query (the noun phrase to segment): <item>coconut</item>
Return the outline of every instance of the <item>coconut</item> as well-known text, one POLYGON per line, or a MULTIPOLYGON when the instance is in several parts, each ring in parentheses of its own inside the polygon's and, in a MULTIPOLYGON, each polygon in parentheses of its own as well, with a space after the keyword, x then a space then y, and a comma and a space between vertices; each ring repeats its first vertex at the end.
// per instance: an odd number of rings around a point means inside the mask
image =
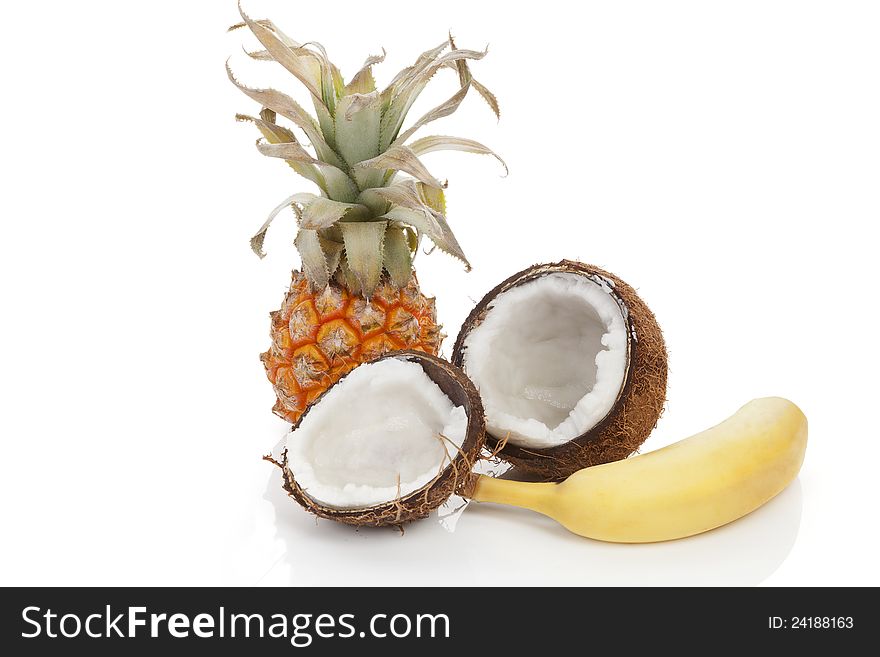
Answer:
POLYGON ((280 461, 265 456, 283 470, 283 488, 297 502, 316 515, 358 526, 396 526, 428 515, 452 494, 470 488, 472 481, 471 469, 482 447, 485 428, 483 410, 477 390, 460 369, 439 358, 417 351, 398 351, 355 368, 320 396, 291 429, 280 461))
POLYGON ((553 264, 535 265, 507 279, 487 294, 469 314, 455 342, 452 361, 466 372, 479 389, 486 415, 487 445, 531 477, 556 482, 585 467, 622 459, 637 450, 654 428, 664 406, 667 376, 667 356, 663 336, 652 312, 628 284, 600 268, 569 260, 553 264))

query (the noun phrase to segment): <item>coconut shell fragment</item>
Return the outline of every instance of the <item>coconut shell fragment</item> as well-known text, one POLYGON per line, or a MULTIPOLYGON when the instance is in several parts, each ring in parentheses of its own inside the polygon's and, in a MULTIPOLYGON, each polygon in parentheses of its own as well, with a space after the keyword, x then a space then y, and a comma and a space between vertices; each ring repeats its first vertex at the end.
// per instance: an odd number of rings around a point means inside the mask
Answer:
POLYGON ((336 508, 319 502, 296 480, 287 449, 282 453, 280 461, 270 456, 263 457, 280 468, 283 476, 282 486, 291 498, 317 516, 356 526, 400 526, 413 520, 426 517, 452 495, 471 488, 475 476, 471 471, 483 446, 485 427, 484 414, 479 394, 475 387, 459 368, 440 358, 418 351, 399 351, 383 356, 353 370, 328 389, 303 415, 293 427, 292 439, 296 438, 295 432, 321 404, 322 399, 338 386, 344 385, 347 378, 360 368, 389 359, 401 360, 419 365, 427 376, 455 406, 462 407, 467 418, 466 432, 460 447, 452 446, 453 454, 439 468, 436 477, 417 490, 382 503, 358 508, 336 508))
MULTIPOLYGON (((499 295, 549 275, 562 274, 581 276, 600 286, 615 300, 625 323, 626 341, 626 362, 617 396, 607 414, 582 433, 561 444, 545 447, 519 446, 508 440, 510 436, 493 432, 490 416, 486 437, 487 447, 500 450, 499 455, 533 478, 546 481, 561 481, 579 469, 626 458, 640 447, 654 428, 664 408, 667 379, 667 353, 663 337, 654 315, 632 287, 611 273, 594 266, 572 261, 564 260, 558 263, 535 265, 510 277, 492 290, 477 304, 464 323, 455 343, 452 362, 467 372, 467 345, 469 335, 483 323, 491 312, 499 295)), ((491 413, 489 405, 485 403, 487 413, 491 413)))

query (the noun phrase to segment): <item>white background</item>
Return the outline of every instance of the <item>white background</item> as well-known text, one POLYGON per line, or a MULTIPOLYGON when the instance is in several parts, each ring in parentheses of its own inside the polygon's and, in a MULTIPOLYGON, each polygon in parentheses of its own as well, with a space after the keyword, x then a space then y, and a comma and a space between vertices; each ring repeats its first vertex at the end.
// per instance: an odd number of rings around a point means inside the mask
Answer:
MULTIPOLYGON (((810 443, 800 479, 772 503, 738 523, 694 539, 659 545, 617 546, 580 539, 538 515, 489 505, 471 505, 450 534, 432 519, 398 532, 353 530, 313 519, 278 492, 279 473, 259 459, 284 435, 285 424, 269 413, 274 397, 256 355, 268 346, 268 312, 280 305, 295 259, 292 220, 278 220, 262 262, 249 251, 248 239, 278 200, 309 187, 285 166, 256 153, 254 128, 233 122, 234 112, 259 110, 224 78, 227 56, 244 83, 297 86, 267 65, 247 61, 239 48, 249 35, 223 31, 238 18, 233 1, 114 3, 30 1, 4 8, 2 135, 2 415, 0 419, 0 584, 637 584, 664 583, 805 585, 878 584, 878 460, 877 222, 880 217, 880 10, 872 2, 558 2, 245 2, 253 17, 269 15, 294 38, 321 41, 347 75, 384 45, 389 57, 376 71, 381 84, 453 29, 461 46, 491 50, 472 70, 502 101, 500 124, 475 96, 431 131, 476 138, 496 149, 511 166, 506 179, 491 158, 449 153, 427 157, 435 175, 449 179, 449 219, 475 267, 470 275, 441 253, 418 257, 422 289, 437 296, 447 356, 458 327, 473 303, 500 280, 532 263, 572 257, 606 267, 635 286, 662 322, 670 353, 669 406, 646 450, 709 427, 755 396, 782 395, 801 405, 810 420, 810 443)), ((455 89, 454 76, 440 74, 412 113, 416 116, 455 89)))

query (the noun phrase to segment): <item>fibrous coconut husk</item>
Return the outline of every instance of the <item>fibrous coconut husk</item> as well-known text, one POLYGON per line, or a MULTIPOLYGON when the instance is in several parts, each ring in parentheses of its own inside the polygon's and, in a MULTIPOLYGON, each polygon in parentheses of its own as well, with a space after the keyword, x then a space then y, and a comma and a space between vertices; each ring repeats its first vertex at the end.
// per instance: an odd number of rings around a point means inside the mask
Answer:
MULTIPOLYGON (((289 496, 315 515, 356 526, 400 526, 413 520, 426 517, 452 495, 471 488, 476 477, 471 471, 483 448, 485 431, 484 412, 479 394, 474 385, 459 368, 435 356, 417 351, 397 351, 371 361, 377 362, 391 357, 419 364, 427 375, 455 405, 464 407, 468 420, 465 440, 460 449, 439 434, 438 440, 443 441, 451 459, 438 473, 436 478, 418 490, 383 504, 358 509, 338 509, 325 506, 309 497, 308 492, 299 486, 289 466, 286 448, 279 461, 270 455, 263 458, 281 468, 283 477, 282 486, 289 496)), ((293 427, 294 432, 309 414, 307 410, 293 427)), ((333 387, 340 384, 346 379, 342 377, 333 387)), ((326 392, 312 406, 317 406, 326 392)))
MULTIPOLYGON (((543 481, 561 481, 579 469, 625 458, 637 450, 652 432, 664 408, 667 382, 667 353, 662 333, 654 315, 632 287, 613 274, 595 266, 573 261, 564 260, 558 263, 534 265, 512 276, 493 289, 479 302, 466 319, 457 337, 451 362, 463 368, 465 341, 470 331, 480 325, 490 311, 490 306, 498 294, 551 273, 571 273, 584 276, 607 288, 620 307, 628 329, 628 365, 623 384, 614 405, 607 415, 589 431, 562 445, 548 448, 522 448, 508 442, 501 447, 499 455, 524 472, 543 481)), ((501 445, 505 438, 487 433, 486 440, 489 449, 501 445)))

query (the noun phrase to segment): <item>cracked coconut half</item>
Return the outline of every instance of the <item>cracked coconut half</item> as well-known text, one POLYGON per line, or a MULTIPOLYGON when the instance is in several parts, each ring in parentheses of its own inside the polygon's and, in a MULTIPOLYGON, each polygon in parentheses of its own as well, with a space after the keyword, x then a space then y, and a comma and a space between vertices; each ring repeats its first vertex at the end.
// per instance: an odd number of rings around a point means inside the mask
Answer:
POLYGON ((398 525, 427 515, 455 492, 460 492, 472 484, 471 469, 482 447, 485 424, 478 391, 461 371, 447 362, 422 352, 403 351, 360 366, 343 377, 303 414, 288 436, 281 463, 267 457, 282 469, 284 490, 300 504, 318 516, 360 526, 398 525))
POLYGON ((562 480, 581 468, 626 458, 643 443, 655 426, 665 403, 667 359, 663 336, 652 313, 631 287, 609 272, 581 263, 566 261, 555 264, 537 265, 515 275, 488 293, 467 318, 456 341, 453 358, 478 387, 486 413, 488 442, 502 447, 500 455, 529 474, 545 480, 562 480))
POLYGON ((319 43, 300 44, 282 32, 271 21, 251 19, 242 12, 243 22, 231 28, 248 27, 263 48, 249 54, 252 58, 280 64, 310 92, 314 116, 280 90, 245 87, 226 69, 233 84, 262 107, 259 116, 236 115, 238 120, 253 123, 263 136, 256 144, 260 154, 285 161, 294 171, 317 186, 317 193, 294 193, 276 207, 250 244, 262 258, 265 234, 275 216, 290 207, 300 227, 294 242, 302 261, 280 310, 271 313, 271 347, 261 357, 277 396, 273 412, 293 423, 322 392, 360 363, 395 350, 412 349, 437 354, 442 337, 433 299, 423 295, 413 271, 413 260, 425 236, 439 249, 469 264, 445 217, 444 183, 429 172, 420 157, 435 151, 453 150, 497 156, 491 149, 471 139, 434 135, 411 139, 425 126, 454 112, 472 89, 499 115, 496 98, 471 76, 467 61, 483 59, 485 52, 457 48, 452 38, 423 53, 380 91, 371 68, 385 56, 369 56, 361 69, 346 81, 319 43), (405 127, 406 116, 427 84, 440 71, 454 72, 459 86, 452 96, 405 127), (304 134, 310 147, 300 141, 304 134))

